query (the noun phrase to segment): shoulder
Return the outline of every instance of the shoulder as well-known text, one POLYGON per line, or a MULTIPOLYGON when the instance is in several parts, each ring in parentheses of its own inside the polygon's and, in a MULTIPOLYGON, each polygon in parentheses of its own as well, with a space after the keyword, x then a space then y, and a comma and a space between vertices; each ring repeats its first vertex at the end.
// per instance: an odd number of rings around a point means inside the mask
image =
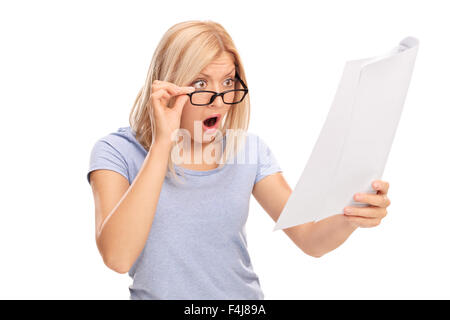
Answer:
POLYGON ((134 158, 139 157, 147 152, 137 140, 136 140, 134 132, 130 126, 126 127, 120 127, 114 131, 107 134, 96 140, 91 152, 91 157, 100 156, 106 157, 109 156, 113 156, 122 160, 127 165, 134 161, 134 158))
POLYGON ((134 145, 136 141, 133 134, 131 127, 120 127, 115 131, 110 133, 104 136, 99 139, 109 143, 112 145, 121 149, 126 148, 131 146, 129 145, 134 145))
POLYGON ((283 172, 276 157, 272 152, 265 139, 260 135, 253 132, 249 132, 247 136, 247 141, 249 144, 249 148, 253 154, 256 161, 256 167, 257 169, 254 182, 255 184, 266 176, 278 172, 283 172))
POLYGON ((239 156, 243 158, 245 153, 245 156, 249 164, 254 164, 259 165, 266 162, 270 161, 274 162, 273 156, 269 147, 265 139, 261 135, 251 131, 247 131, 243 133, 245 137, 243 140, 245 142, 239 150, 239 156))
POLYGON ((119 172, 130 180, 130 174, 135 167, 136 159, 142 158, 141 153, 146 150, 138 143, 132 130, 130 127, 120 127, 114 131, 96 140, 91 150, 88 177, 89 182, 89 173, 94 170, 99 169, 109 169, 119 172))
POLYGON ((134 153, 138 151, 146 151, 135 138, 135 134, 131 127, 127 126, 128 127, 120 127, 115 131, 109 133, 98 139, 97 143, 107 144, 125 157, 134 153))
POLYGON ((246 142, 249 146, 249 150, 255 152, 260 156, 265 153, 270 152, 270 149, 265 139, 260 135, 254 132, 247 132, 246 135, 246 142))

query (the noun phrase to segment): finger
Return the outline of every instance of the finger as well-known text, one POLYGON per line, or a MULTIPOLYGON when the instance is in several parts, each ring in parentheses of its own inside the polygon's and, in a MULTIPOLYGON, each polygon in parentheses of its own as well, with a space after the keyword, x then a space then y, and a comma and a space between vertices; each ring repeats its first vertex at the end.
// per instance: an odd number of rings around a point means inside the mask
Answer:
POLYGON ((176 111, 181 113, 186 103, 189 98, 187 95, 185 95, 177 97, 174 106, 174 108, 176 111))
POLYGON ((386 207, 390 205, 390 201, 386 194, 380 194, 360 193, 356 193, 354 196, 354 200, 361 203, 365 203, 376 206, 381 207, 386 207))
POLYGON ((368 206, 370 207, 345 207, 344 210, 344 214, 347 216, 355 216, 369 218, 384 218, 387 214, 387 210, 384 208, 372 206, 368 206))
POLYGON ((163 91, 167 92, 170 96, 174 96, 179 95, 182 93, 181 90, 173 86, 163 85, 165 86, 152 86, 152 92, 156 93, 157 92, 163 91))
POLYGON ((155 80, 152 85, 152 91, 163 90, 165 90, 170 94, 174 96, 180 95, 195 91, 195 87, 187 86, 178 86, 170 82, 155 80))
POLYGON ((165 88, 172 88, 178 90, 180 87, 176 85, 173 83, 165 81, 158 80, 154 80, 152 84, 152 88, 158 89, 165 88))
POLYGON ((160 90, 151 94, 152 105, 157 109, 159 109, 163 106, 161 105, 167 105, 167 102, 170 100, 171 96, 164 90, 160 90))
POLYGON ((356 226, 366 228, 378 226, 381 222, 381 219, 373 218, 367 218, 352 216, 345 216, 346 220, 356 226))
POLYGON ((378 180, 374 180, 372 184, 373 189, 379 193, 383 194, 387 194, 389 187, 389 183, 386 181, 378 180))
POLYGON ((159 90, 153 93, 152 92, 151 99, 152 97, 153 101, 158 100, 163 101, 161 100, 167 99, 167 100, 171 98, 170 94, 167 91, 163 90, 159 90))

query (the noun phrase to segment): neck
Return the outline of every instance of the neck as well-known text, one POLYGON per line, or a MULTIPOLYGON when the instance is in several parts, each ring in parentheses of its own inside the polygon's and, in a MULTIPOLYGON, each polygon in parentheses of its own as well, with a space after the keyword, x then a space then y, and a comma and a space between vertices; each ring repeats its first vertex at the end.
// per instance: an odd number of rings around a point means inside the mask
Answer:
POLYGON ((212 160, 215 163, 219 163, 219 158, 222 152, 222 144, 220 141, 216 142, 214 140, 210 142, 198 142, 191 139, 190 143, 184 143, 179 144, 180 152, 180 156, 182 160, 183 164, 197 165, 207 164, 211 164, 212 160))

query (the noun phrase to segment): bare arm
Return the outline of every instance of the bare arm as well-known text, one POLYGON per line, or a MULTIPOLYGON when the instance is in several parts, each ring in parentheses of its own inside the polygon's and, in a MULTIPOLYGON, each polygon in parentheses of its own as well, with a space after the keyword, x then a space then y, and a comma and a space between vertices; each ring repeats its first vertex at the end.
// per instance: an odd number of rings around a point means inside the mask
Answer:
MULTIPOLYGON (((311 256, 318 257, 336 248, 343 243, 356 228, 347 221, 346 217, 341 214, 332 216, 316 223, 311 222, 284 229, 283 230, 289 237, 302 251, 311 256)), ((253 195, 258 202, 271 217, 275 221, 277 221, 288 199, 292 192, 292 190, 281 173, 275 173, 264 178, 256 183, 253 190, 253 195)))
POLYGON ((105 263, 108 267, 120 273, 127 273, 144 248, 153 222, 163 182, 167 171, 167 167, 172 147, 171 134, 180 127, 180 119, 183 108, 188 99, 186 93, 194 91, 195 87, 181 87, 169 82, 155 80, 152 85, 150 98, 147 104, 147 110, 156 122, 155 137, 154 141, 139 171, 131 185, 129 185, 127 179, 118 173, 111 170, 98 169, 91 173, 91 184, 94 195, 96 216, 96 242, 105 263), (168 103, 172 97, 176 97, 175 104, 169 108, 168 103))
POLYGON ((144 247, 153 221, 168 162, 171 146, 170 141, 164 142, 159 141, 154 143, 146 157, 139 172, 131 185, 121 174, 108 170, 96 170, 91 173, 91 184, 96 205, 96 243, 105 263, 108 267, 120 273, 127 273, 144 247))
MULTIPOLYGON (((377 226, 387 213, 386 207, 390 205, 390 201, 387 195, 389 185, 386 181, 376 180, 373 183, 373 188, 377 190, 377 194, 360 193, 359 196, 354 196, 355 201, 369 204, 369 207, 345 207, 352 211, 344 214, 337 214, 321 220, 317 222, 311 222, 284 229, 283 230, 300 249, 309 255, 315 257, 319 257, 337 248, 359 227, 372 227, 377 226)), ((292 191, 281 173, 275 173, 264 178, 256 183, 253 190, 253 195, 274 221, 277 221, 292 191)))

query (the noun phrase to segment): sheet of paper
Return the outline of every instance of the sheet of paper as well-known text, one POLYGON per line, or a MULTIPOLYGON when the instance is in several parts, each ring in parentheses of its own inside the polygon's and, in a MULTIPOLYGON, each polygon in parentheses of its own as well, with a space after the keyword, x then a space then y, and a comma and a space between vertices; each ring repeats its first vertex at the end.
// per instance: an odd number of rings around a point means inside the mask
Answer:
POLYGON ((365 204, 353 201, 353 195, 358 192, 376 193, 371 186, 372 180, 381 179, 399 121, 408 89, 419 45, 418 39, 408 36, 386 54, 366 59, 348 61, 345 66, 338 89, 324 124, 308 161, 301 176, 276 223, 274 231, 313 221, 317 221, 336 214, 342 214, 344 206, 365 206, 365 204))

